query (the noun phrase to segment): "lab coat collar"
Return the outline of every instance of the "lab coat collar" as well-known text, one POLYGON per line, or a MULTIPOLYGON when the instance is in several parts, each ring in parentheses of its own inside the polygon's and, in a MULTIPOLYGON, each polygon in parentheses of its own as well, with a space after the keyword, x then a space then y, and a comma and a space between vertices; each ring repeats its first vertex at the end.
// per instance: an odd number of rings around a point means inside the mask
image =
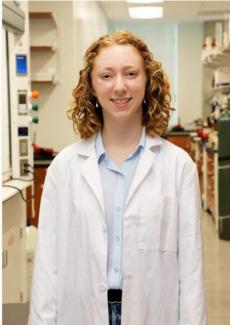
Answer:
MULTIPOLYGON (((95 146, 96 134, 88 139, 80 141, 77 145, 77 152, 79 155, 87 157, 81 166, 82 174, 88 184, 92 190, 98 201, 104 216, 105 214, 104 201, 102 185, 98 163, 98 161, 95 146)), ((126 207, 127 206, 139 186, 148 173, 154 161, 155 154, 154 149, 162 144, 162 139, 158 136, 151 137, 146 134, 146 142, 145 147, 140 157, 134 178, 129 191, 126 203, 126 207)))
POLYGON ((78 142, 76 148, 76 150, 79 155, 88 157, 93 155, 95 152, 95 146, 96 134, 91 137, 87 139, 83 139, 78 142))
POLYGON ((153 148, 161 145, 162 145, 163 140, 162 139, 160 136, 156 135, 153 137, 152 137, 148 135, 146 135, 146 148, 151 150, 155 149, 153 148))

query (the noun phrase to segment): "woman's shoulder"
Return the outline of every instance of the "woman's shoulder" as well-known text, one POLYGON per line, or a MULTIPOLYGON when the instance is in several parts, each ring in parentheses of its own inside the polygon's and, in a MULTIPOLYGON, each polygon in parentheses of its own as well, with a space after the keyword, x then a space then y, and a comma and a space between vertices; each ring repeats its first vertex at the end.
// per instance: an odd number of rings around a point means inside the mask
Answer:
POLYGON ((93 151, 95 146, 94 145, 95 141, 94 140, 95 137, 92 137, 88 139, 81 139, 72 144, 69 145, 63 148, 55 157, 52 162, 50 166, 50 169, 57 169, 62 168, 60 169, 68 168, 72 161, 79 158, 80 157, 86 157, 91 155, 93 151))
POLYGON ((189 166, 192 168, 195 164, 191 157, 189 153, 180 147, 167 140, 162 138, 162 149, 161 151, 163 155, 164 159, 171 162, 171 164, 175 163, 177 166, 181 166, 183 167, 185 165, 189 166))

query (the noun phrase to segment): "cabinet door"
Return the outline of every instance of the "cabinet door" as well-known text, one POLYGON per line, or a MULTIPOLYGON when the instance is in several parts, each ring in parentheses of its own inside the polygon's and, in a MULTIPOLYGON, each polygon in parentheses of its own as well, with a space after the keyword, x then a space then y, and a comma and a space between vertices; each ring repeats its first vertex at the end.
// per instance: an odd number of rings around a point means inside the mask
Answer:
POLYGON ((29 224, 38 227, 39 213, 41 197, 43 189, 46 174, 47 168, 48 167, 35 167, 35 177, 34 186, 34 190, 32 193, 32 187, 27 188, 27 198, 30 198, 34 192, 35 197, 34 198, 34 202, 30 201, 27 202, 27 217, 29 224), (32 204, 34 205, 34 209, 33 210, 32 204))
POLYGON ((26 261, 25 224, 26 220, 25 209, 25 203, 21 199, 20 195, 15 195, 13 198, 3 203, 3 236, 2 259, 2 271, 3 303, 21 303, 27 301, 27 287, 26 261))
POLYGON ((45 180, 46 173, 47 169, 46 167, 38 167, 40 168, 35 168, 36 181, 35 186, 35 192, 34 213, 35 214, 34 217, 32 224, 36 227, 38 226, 39 216, 40 204, 43 188, 45 180))

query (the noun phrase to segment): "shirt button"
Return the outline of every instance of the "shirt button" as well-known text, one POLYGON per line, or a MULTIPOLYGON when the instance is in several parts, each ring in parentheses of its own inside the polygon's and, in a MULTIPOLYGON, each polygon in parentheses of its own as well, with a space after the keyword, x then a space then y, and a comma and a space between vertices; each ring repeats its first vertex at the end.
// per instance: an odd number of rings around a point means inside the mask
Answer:
POLYGON ((121 211, 121 207, 117 207, 116 209, 117 211, 121 211))
POLYGON ((105 234, 106 230, 106 228, 105 224, 102 228, 102 229, 105 234))
POLYGON ((118 236, 114 237, 116 238, 116 241, 120 241, 120 237, 118 236))
POLYGON ((114 272, 117 273, 118 272, 118 268, 114 268, 114 272))
POLYGON ((99 290, 100 288, 101 293, 102 292, 106 291, 106 286, 103 284, 101 284, 99 290))

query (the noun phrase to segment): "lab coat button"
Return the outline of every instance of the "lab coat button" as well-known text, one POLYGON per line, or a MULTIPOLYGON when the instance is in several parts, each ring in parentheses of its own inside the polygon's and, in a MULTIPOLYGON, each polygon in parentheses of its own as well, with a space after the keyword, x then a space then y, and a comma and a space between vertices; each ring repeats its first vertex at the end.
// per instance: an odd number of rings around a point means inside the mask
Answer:
POLYGON ((101 284, 100 287, 100 291, 102 292, 106 291, 106 286, 103 284, 101 284))
POLYGON ((106 227, 105 224, 102 228, 104 233, 106 232, 106 227))

